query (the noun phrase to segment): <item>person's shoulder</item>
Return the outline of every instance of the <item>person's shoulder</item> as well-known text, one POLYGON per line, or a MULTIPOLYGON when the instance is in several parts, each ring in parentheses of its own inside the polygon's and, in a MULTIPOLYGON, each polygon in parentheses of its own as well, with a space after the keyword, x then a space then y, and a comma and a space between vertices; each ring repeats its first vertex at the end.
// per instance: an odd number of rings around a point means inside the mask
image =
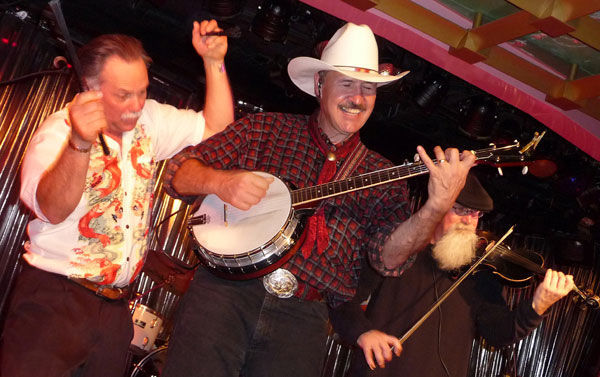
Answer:
POLYGON ((144 106, 142 110, 144 112, 151 111, 162 106, 163 104, 153 99, 147 98, 144 103, 144 106))
POLYGON ((146 99, 142 111, 140 118, 140 122, 145 123, 152 123, 151 121, 158 117, 161 112, 172 106, 164 104, 157 101, 153 99, 146 99))
POLYGON ((142 116, 151 116, 149 117, 155 116, 157 112, 163 111, 168 109, 177 110, 174 106, 170 105, 171 104, 162 103, 154 99, 147 98, 145 101, 144 106, 142 110, 142 116))
POLYGON ((367 148, 367 155, 365 160, 374 167, 380 169, 392 167, 395 165, 389 160, 379 153, 371 149, 367 148))
POLYGON ((254 113, 248 114, 234 122, 235 126, 253 129, 289 129, 296 125, 308 123, 308 115, 273 112, 262 112, 260 113, 254 113), (282 125, 286 125, 289 127, 279 127, 282 125))
POLYGON ((60 128, 66 128, 70 129, 68 122, 68 116, 69 118, 67 107, 65 107, 51 114, 43 121, 38 130, 38 132, 44 130, 60 128))
POLYGON ((239 120, 246 119, 263 122, 278 121, 276 120, 283 121, 303 121, 308 120, 309 116, 302 114, 296 114, 276 112, 261 112, 259 113, 251 113, 244 116, 239 120))

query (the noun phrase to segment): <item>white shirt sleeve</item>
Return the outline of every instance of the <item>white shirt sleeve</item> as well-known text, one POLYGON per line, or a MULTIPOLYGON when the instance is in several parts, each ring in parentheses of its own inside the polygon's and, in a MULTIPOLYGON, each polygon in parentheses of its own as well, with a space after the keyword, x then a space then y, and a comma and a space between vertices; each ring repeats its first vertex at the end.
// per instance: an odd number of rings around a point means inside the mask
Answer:
POLYGON ((66 123, 67 111, 64 109, 53 114, 45 120, 35 133, 29 145, 25 154, 21 170, 21 183, 20 198, 35 214, 39 219, 48 222, 38 205, 36 197, 37 187, 44 172, 46 171, 54 164, 68 139, 70 132, 70 128, 66 123))
POLYGON ((178 152, 188 146, 197 144, 201 142, 203 138, 205 127, 205 119, 202 111, 198 112, 191 110, 178 109, 170 105, 157 103, 155 100, 148 99, 145 104, 143 113, 140 119, 141 123, 146 125, 149 133, 152 135, 155 155, 158 160, 162 160, 171 157, 178 152))

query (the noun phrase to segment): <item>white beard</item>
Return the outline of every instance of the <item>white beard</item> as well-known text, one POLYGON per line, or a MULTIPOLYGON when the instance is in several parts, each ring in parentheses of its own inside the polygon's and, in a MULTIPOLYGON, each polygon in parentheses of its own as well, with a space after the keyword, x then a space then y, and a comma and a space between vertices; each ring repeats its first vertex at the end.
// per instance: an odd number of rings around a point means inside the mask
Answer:
POLYGON ((432 247, 432 255, 441 270, 449 271, 454 270, 470 263, 476 255, 476 246, 478 237, 471 227, 458 222, 447 231, 432 247))

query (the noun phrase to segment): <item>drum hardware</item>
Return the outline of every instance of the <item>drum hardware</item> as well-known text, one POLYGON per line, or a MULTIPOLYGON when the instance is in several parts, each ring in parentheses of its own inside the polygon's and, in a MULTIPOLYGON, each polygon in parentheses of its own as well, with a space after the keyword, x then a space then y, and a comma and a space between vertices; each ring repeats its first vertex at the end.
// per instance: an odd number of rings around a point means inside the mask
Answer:
POLYGON ((169 346, 165 345, 152 351, 142 358, 139 362, 134 364, 130 377, 158 377, 161 373, 165 362, 166 356, 166 352, 169 346))
POLYGON ((132 318, 134 329, 134 335, 131 344, 145 351, 151 351, 157 336, 162 328, 163 320, 159 314, 145 305, 138 303, 135 308, 132 318))

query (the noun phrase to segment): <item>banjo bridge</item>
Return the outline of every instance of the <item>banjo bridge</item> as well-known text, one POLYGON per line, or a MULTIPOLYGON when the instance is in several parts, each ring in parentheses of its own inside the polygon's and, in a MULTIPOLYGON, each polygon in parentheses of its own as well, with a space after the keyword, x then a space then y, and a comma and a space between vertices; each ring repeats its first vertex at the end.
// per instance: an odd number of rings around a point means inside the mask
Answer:
POLYGON ((200 215, 191 217, 188 221, 189 225, 204 225, 210 223, 210 216, 207 214, 204 214, 200 215))

